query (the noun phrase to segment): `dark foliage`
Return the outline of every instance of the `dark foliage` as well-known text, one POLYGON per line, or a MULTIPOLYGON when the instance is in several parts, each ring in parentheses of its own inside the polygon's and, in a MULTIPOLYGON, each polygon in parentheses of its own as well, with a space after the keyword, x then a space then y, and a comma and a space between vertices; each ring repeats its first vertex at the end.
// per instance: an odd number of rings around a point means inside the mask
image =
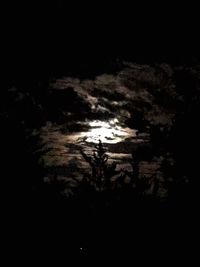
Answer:
POLYGON ((83 157, 90 166, 92 170, 91 179, 91 181, 89 181, 94 187, 97 191, 107 190, 111 189, 112 185, 111 177, 121 172, 116 170, 116 163, 108 164, 107 165, 108 157, 102 143, 100 139, 99 142, 95 147, 95 151, 93 152, 93 156, 89 156, 82 150, 81 149, 81 153, 83 157))

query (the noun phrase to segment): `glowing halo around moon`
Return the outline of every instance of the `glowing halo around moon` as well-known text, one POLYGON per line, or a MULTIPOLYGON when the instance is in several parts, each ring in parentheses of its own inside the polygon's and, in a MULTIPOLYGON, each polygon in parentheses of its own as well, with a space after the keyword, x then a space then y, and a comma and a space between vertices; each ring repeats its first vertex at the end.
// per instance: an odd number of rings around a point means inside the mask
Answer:
POLYGON ((108 121, 109 122, 94 120, 96 121, 89 122, 89 124, 91 128, 88 132, 85 133, 85 141, 87 142, 98 143, 100 139, 103 143, 117 143, 123 140, 128 137, 132 137, 136 135, 136 131, 132 130, 129 128, 123 128, 119 125, 119 121, 116 119, 115 119, 108 121))

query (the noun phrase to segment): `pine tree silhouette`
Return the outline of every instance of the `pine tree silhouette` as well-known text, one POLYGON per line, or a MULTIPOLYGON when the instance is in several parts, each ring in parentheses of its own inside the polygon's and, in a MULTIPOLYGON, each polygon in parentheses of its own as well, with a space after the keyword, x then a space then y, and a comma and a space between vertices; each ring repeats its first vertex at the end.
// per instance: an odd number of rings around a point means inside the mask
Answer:
POLYGON ((101 191, 105 189, 109 189, 111 186, 111 179, 112 177, 120 172, 116 170, 116 165, 117 164, 113 163, 109 165, 108 162, 108 155, 106 154, 106 150, 103 145, 100 139, 99 142, 96 146, 95 144, 95 149, 92 156, 88 156, 82 149, 81 153, 84 159, 88 162, 91 167, 92 171, 91 179, 92 179, 91 183, 96 187, 96 190, 101 191))

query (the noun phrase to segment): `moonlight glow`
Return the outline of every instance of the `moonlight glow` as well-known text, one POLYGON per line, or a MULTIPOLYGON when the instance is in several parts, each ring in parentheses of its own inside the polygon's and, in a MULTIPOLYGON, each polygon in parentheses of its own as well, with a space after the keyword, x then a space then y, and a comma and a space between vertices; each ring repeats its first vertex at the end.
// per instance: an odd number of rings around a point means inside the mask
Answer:
POLYGON ((130 128, 122 128, 122 127, 118 125, 118 120, 116 119, 106 122, 104 121, 93 121, 88 124, 91 126, 91 130, 89 130, 86 134, 86 142, 98 143, 99 139, 104 143, 117 143, 130 136, 131 135, 135 135, 135 133, 134 131, 129 129, 130 128))

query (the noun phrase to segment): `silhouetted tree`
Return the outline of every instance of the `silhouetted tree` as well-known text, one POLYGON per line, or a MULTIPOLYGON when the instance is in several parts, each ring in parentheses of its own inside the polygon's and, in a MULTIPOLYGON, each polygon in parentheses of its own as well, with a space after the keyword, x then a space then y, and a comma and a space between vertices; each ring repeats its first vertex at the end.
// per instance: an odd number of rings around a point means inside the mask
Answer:
POLYGON ((95 186, 98 191, 102 191, 104 189, 109 189, 111 186, 111 179, 112 177, 120 172, 116 170, 116 163, 108 164, 108 155, 106 154, 106 150, 103 145, 100 139, 99 142, 96 146, 95 144, 95 149, 92 156, 87 155, 81 148, 81 153, 84 159, 88 162, 91 167, 92 171, 91 179, 92 179, 91 183, 95 186))

